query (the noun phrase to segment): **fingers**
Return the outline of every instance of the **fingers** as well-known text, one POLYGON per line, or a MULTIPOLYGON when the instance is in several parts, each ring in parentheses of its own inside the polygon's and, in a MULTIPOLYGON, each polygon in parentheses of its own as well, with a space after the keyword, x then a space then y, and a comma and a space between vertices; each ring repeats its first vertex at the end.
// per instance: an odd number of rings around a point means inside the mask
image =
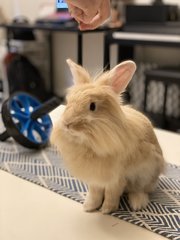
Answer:
POLYGON ((87 7, 83 5, 81 6, 76 6, 72 5, 74 4, 68 3, 68 7, 70 15, 76 20, 76 21, 85 23, 86 24, 90 23, 90 22, 92 19, 97 13, 96 7, 94 10, 94 8, 90 8, 90 9, 87 7))
POLYGON ((74 18, 76 19, 74 20, 80 21, 81 15, 83 14, 83 10, 77 7, 70 4, 69 3, 68 7, 70 15, 74 18))
POLYGON ((80 31, 81 30, 91 30, 96 28, 100 26, 110 15, 110 0, 101 0, 97 1, 97 0, 92 1, 85 0, 87 1, 68 0, 67 1, 70 14, 79 24, 80 31))
POLYGON ((91 30, 95 29, 101 25, 106 19, 107 18, 104 18, 98 13, 89 24, 85 24, 84 22, 80 22, 79 25, 80 30, 91 30))
POLYGON ((100 9, 102 10, 100 11, 99 11, 91 21, 87 24, 82 21, 83 22, 80 22, 79 26, 80 30, 91 30, 96 28, 102 24, 106 19, 107 21, 107 19, 110 15, 110 7, 108 6, 107 5, 106 1, 103 1, 100 9))

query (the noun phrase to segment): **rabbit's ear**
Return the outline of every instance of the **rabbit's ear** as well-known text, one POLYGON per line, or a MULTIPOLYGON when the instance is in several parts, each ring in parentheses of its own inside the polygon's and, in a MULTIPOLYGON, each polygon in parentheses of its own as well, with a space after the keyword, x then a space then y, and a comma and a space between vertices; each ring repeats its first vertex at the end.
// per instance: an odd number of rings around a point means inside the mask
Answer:
POLYGON ((109 72, 110 76, 110 83, 114 91, 117 93, 123 92, 132 78, 136 70, 136 64, 132 61, 124 61, 116 66, 109 72))
POLYGON ((76 84, 80 84, 89 83, 90 81, 90 76, 88 72, 82 67, 74 62, 70 59, 67 59, 66 61, 68 64, 70 68, 73 78, 74 83, 76 84))

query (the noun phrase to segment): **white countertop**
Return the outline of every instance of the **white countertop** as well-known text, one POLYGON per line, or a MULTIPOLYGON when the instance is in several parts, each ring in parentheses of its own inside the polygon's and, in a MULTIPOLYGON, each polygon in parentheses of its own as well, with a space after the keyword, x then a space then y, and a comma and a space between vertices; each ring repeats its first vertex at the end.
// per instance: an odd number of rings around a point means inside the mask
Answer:
MULTIPOLYGON (((118 239, 127 240, 131 239, 136 240, 142 239, 151 240, 162 240, 166 238, 142 228, 118 219, 107 215, 103 215, 99 212, 93 213, 89 213, 83 212, 82 205, 78 203, 39 186, 0 170, 0 240, 52 240, 93 240, 111 240, 118 239)), ((166 131, 156 130, 157 136, 163 149, 166 160, 175 164, 180 165, 180 135, 166 131)))

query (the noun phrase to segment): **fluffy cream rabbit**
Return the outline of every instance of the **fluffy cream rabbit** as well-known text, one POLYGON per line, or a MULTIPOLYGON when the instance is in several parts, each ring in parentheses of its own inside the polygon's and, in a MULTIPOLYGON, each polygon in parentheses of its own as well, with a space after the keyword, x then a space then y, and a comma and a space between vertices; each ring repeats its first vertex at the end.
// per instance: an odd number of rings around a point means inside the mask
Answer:
POLYGON ((54 125, 51 136, 51 141, 59 150, 71 174, 84 182, 88 185, 89 191, 83 207, 85 211, 93 211, 100 208, 103 213, 109 213, 118 209, 120 198, 123 192, 128 193, 129 203, 132 209, 137 210, 145 207, 148 203, 148 194, 153 191, 158 178, 163 169, 164 161, 161 149, 149 120, 141 113, 128 106, 124 106, 120 100, 120 93, 124 91, 132 77, 136 69, 136 64, 132 61, 125 61, 118 65, 110 71, 102 74, 95 79, 91 78, 86 70, 72 61, 67 59, 67 61, 72 73, 75 85, 69 89, 67 96, 67 105, 63 114, 59 121, 54 125))

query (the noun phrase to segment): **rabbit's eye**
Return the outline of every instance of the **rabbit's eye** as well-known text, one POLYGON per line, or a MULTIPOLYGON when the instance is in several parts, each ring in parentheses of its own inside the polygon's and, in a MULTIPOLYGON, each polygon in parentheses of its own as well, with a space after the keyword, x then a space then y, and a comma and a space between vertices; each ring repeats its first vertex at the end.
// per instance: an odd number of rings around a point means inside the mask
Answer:
POLYGON ((89 111, 95 111, 96 110, 96 106, 95 102, 91 102, 90 105, 89 109, 91 110, 89 111))

